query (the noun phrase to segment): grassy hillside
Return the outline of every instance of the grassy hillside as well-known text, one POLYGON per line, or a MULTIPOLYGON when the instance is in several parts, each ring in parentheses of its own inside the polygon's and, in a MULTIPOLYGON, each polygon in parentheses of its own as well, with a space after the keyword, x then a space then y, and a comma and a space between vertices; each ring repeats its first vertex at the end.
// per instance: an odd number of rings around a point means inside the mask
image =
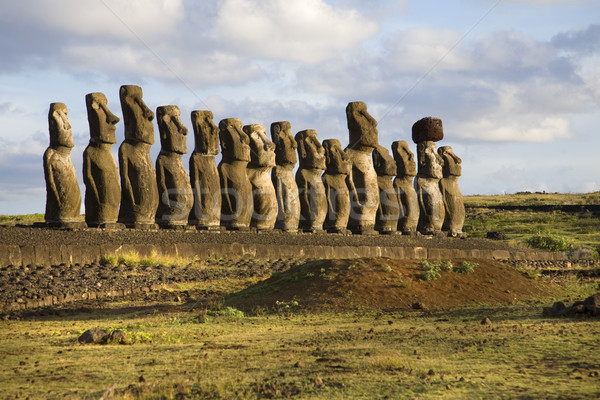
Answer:
POLYGON ((481 196, 465 196, 465 205, 467 209, 464 231, 471 237, 486 237, 487 232, 495 231, 504 233, 507 240, 519 246, 528 245, 535 247, 548 248, 544 243, 558 243, 563 247, 558 250, 567 250, 572 258, 598 258, 600 250, 600 217, 584 209, 571 212, 562 211, 558 208, 550 211, 538 211, 535 206, 600 205, 600 192, 584 194, 565 194, 521 193, 509 195, 481 196), (487 208, 485 207, 521 206, 525 208, 509 210, 487 208))

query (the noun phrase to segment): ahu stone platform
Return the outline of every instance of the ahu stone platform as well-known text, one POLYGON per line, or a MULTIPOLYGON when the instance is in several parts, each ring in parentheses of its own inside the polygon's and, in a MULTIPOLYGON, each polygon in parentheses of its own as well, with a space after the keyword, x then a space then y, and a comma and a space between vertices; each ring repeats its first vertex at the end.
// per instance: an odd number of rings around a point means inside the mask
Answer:
POLYGON ((0 267, 26 265, 83 265, 101 261, 103 256, 124 254, 135 252, 142 256, 149 256, 153 252, 159 255, 177 257, 204 258, 212 256, 228 257, 232 259, 246 257, 271 259, 282 258, 313 258, 336 259, 384 257, 395 259, 477 259, 558 261, 565 259, 565 253, 511 247, 502 242, 475 238, 442 238, 422 236, 384 235, 367 236, 334 234, 314 234, 304 233, 292 234, 278 231, 268 232, 223 232, 158 230, 154 231, 85 229, 72 231, 24 227, 0 227, 0 267))

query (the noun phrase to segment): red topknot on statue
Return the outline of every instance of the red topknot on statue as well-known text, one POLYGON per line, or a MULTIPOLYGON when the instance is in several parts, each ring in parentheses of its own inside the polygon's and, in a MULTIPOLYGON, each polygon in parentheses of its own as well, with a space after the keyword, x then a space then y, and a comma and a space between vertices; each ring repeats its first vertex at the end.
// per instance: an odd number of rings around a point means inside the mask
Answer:
POLYGON ((413 124, 412 129, 412 140, 416 143, 422 142, 429 141, 437 142, 443 139, 443 131, 442 122, 440 119, 432 117, 425 117, 413 124))

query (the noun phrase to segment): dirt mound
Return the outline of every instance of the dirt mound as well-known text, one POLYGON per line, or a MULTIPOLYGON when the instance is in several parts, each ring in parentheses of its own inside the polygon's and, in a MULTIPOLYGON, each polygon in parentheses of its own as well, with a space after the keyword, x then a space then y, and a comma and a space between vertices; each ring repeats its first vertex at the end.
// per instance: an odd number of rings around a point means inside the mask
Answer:
POLYGON ((340 310, 347 310, 364 308, 390 310, 422 308, 430 311, 449 309, 475 303, 510 303, 527 299, 537 295, 550 294, 552 289, 549 284, 531 279, 509 265, 489 260, 468 260, 478 264, 470 275, 457 272, 463 260, 452 260, 453 271, 440 270, 438 279, 427 281, 420 278, 423 266, 420 260, 369 259, 339 260, 316 260, 291 268, 227 298, 225 303, 244 310, 250 310, 260 307, 272 308, 297 306, 303 309, 330 308, 340 310))

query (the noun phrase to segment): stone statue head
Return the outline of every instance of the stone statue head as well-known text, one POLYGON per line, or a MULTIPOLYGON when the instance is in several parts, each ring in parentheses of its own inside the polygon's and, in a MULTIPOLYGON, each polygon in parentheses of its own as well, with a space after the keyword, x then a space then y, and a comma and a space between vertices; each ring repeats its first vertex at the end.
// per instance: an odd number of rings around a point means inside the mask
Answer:
POLYGON ((417 172, 415 160, 414 155, 409 148, 408 143, 402 140, 403 141, 396 141, 392 143, 392 150, 393 156, 397 166, 396 175, 401 177, 404 176, 416 176, 417 172))
POLYGON ((417 143, 418 163, 418 173, 419 177, 440 179, 443 177, 442 173, 442 169, 444 162, 441 156, 437 153, 436 149, 435 142, 431 141, 426 141, 417 143))
POLYGON ((242 129, 242 124, 240 120, 236 118, 228 118, 220 121, 219 126, 219 138, 223 156, 223 161, 229 162, 240 161, 250 162, 250 152, 249 139, 242 129))
POLYGON ((373 161, 375 170, 378 176, 395 176, 397 171, 396 163, 394 159, 390 154, 387 148, 381 146, 377 146, 372 154, 373 161))
POLYGON ((88 120, 90 129, 90 136, 93 141, 100 143, 104 143, 113 144, 117 142, 115 133, 116 131, 116 124, 121 120, 108 109, 106 96, 102 93, 97 92, 95 93, 90 93, 85 96, 88 120))
POLYGON ((125 140, 133 142, 142 142, 152 145, 154 142, 154 130, 152 122, 154 118, 154 113, 147 107, 142 98, 143 95, 141 87, 134 85, 123 85, 120 89, 120 99, 125 129, 125 140))
POLYGON ((259 124, 243 125, 243 131, 247 134, 249 138, 250 154, 251 160, 248 166, 250 168, 271 167, 275 167, 275 146, 271 140, 267 137, 265 128, 259 124))
POLYGON ((462 172, 461 164, 462 160, 457 156, 453 152, 452 148, 449 146, 443 146, 438 149, 438 153, 442 158, 444 163, 443 166, 443 177, 452 176, 461 176, 462 172))
POLYGON ((339 140, 335 139, 328 139, 323 141, 323 147, 325 152, 326 168, 326 173, 331 174, 350 174, 352 165, 347 155, 342 148, 339 140))
POLYGON ((158 106, 156 113, 161 145, 161 150, 165 152, 171 152, 179 154, 183 154, 187 153, 186 137, 188 130, 183 124, 180 118, 180 110, 176 105, 158 106))
POLYGON ((291 124, 287 121, 282 121, 278 122, 271 123, 271 136, 275 145, 276 163, 278 165, 295 165, 297 162, 296 150, 298 146, 291 132, 291 124))
POLYGON ((317 133, 314 129, 309 129, 298 132, 295 136, 295 139, 298 145, 299 164, 302 169, 318 169, 323 170, 326 168, 325 159, 325 152, 323 147, 317 138, 317 133))
POLYGON ((51 103, 50 105, 48 117, 49 125, 50 143, 50 147, 56 148, 60 146, 70 148, 74 147, 74 143, 70 123, 67 116, 68 112, 66 105, 62 103, 51 103))
POLYGON ((191 112, 191 117, 195 140, 195 150, 197 153, 211 155, 216 155, 220 153, 219 144, 219 128, 213 123, 213 113, 209 111, 196 110, 191 112))
POLYGON ((350 138, 349 145, 350 148, 358 150, 369 150, 376 147, 378 144, 378 139, 377 122, 367 111, 367 107, 365 103, 356 101, 358 102, 350 102, 346 108, 347 124, 350 138))

